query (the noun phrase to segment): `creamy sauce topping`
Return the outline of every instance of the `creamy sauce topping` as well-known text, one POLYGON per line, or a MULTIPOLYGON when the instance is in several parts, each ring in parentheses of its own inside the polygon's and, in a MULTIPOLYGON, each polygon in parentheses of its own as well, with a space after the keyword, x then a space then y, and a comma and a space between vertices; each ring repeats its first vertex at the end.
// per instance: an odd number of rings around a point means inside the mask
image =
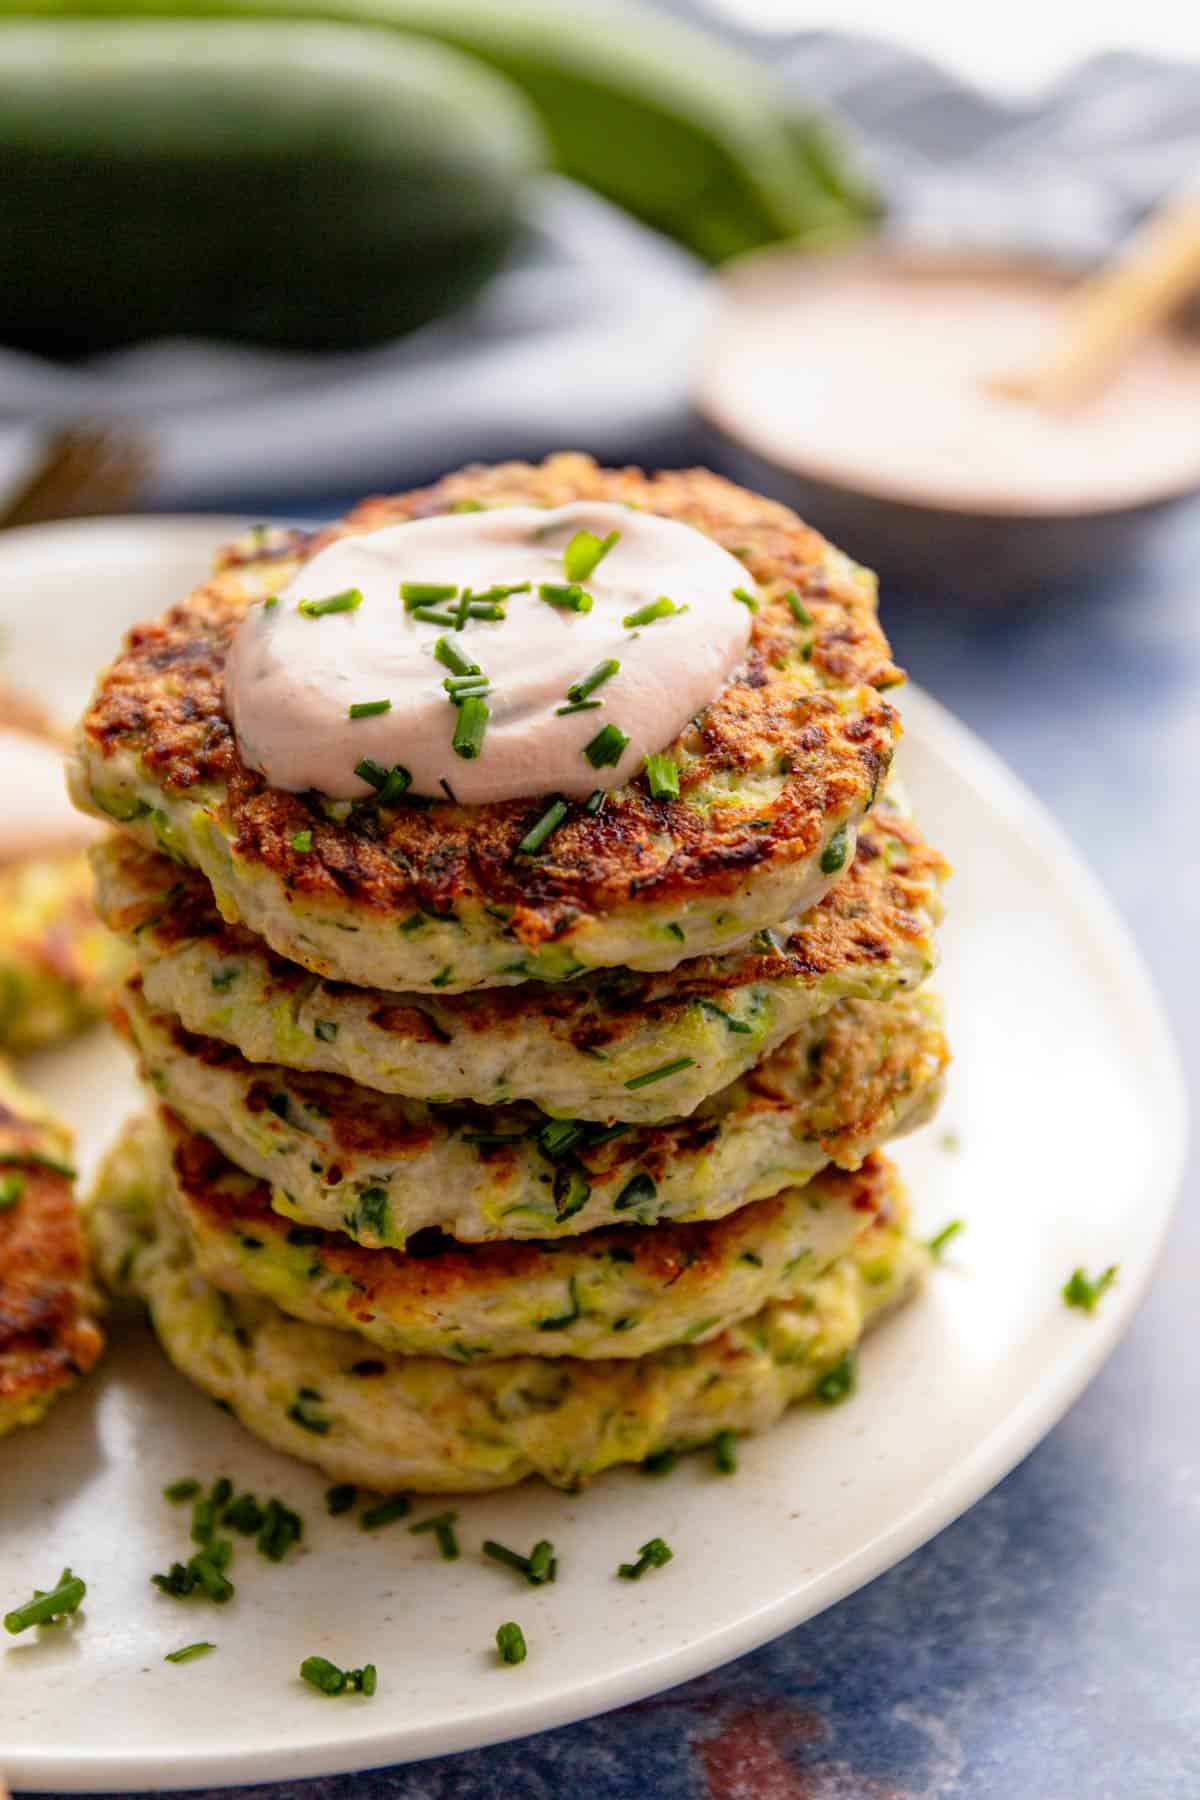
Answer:
POLYGON ((78 850, 102 833, 104 827, 75 811, 65 789, 62 752, 56 744, 21 731, 0 727, 0 865, 61 855, 78 850))
POLYGON ((554 509, 517 507, 439 516, 338 540, 319 553, 272 605, 253 607, 236 635, 226 673, 226 702, 244 760, 278 789, 356 799, 379 787, 379 772, 399 766, 411 776, 411 792, 475 804, 550 794, 578 798, 628 781, 712 699, 747 651, 752 615, 732 594, 750 580, 739 561, 694 528, 614 504, 580 502, 554 509), (443 685, 457 674, 436 652, 445 639, 480 670, 487 716, 477 756, 459 755, 452 742, 462 714, 443 685), (579 533, 616 540, 570 592, 568 545, 583 553, 579 533), (587 694, 588 709, 561 714, 572 687, 611 661, 620 665, 587 694), (362 594, 354 609, 307 614, 300 605, 347 594, 362 594), (466 589, 505 616, 458 618, 466 589), (435 618, 424 617, 411 586, 453 589, 453 595, 426 602, 435 618), (678 609, 639 624, 623 621, 664 599, 678 609), (607 727, 609 740, 602 756, 585 753, 607 727), (488 599, 487 591, 526 583, 528 590, 488 599), (390 708, 352 718, 350 708, 386 703, 390 708), (354 773, 365 759, 376 766, 374 782, 354 773), (542 583, 560 591, 557 604, 538 593, 542 583))
POLYGON ((1103 390, 1071 412, 1055 414, 995 391, 991 379, 1036 361, 1056 339, 1068 300, 1069 286, 1034 272, 974 270, 870 261, 827 266, 770 258, 731 282, 732 301, 703 392, 709 410, 722 426, 780 464, 871 494, 963 509, 1034 514, 1082 512, 1146 501, 1200 483, 1200 337, 1163 329, 1141 342, 1103 390))

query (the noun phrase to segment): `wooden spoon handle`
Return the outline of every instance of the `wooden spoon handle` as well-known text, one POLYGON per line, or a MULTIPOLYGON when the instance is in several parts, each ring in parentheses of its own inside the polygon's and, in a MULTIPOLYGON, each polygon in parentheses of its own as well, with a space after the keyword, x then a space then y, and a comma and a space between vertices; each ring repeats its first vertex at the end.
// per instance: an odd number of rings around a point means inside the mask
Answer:
POLYGON ((993 385, 1000 391, 1051 410, 1067 411, 1091 397, 1112 377, 1137 340, 1163 322, 1200 283, 1200 195, 1190 193, 1167 204, 1140 229, 1117 262, 1082 282, 1070 298, 1058 335, 1043 358, 1026 369, 998 378, 993 385))

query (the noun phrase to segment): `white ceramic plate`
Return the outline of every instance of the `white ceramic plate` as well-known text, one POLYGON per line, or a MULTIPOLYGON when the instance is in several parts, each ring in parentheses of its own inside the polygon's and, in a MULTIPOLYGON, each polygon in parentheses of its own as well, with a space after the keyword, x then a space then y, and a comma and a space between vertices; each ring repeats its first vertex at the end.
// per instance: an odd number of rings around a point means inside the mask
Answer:
MULTIPOLYGON (((926 829, 954 860, 943 982, 957 1058, 944 1119, 900 1152, 927 1230, 961 1214, 968 1227, 922 1300, 882 1328, 864 1352, 860 1393, 841 1409, 796 1412, 771 1436, 744 1446, 737 1478, 719 1478, 700 1454, 663 1481, 616 1473, 575 1499, 535 1486, 459 1505, 463 1560, 448 1566, 400 1525, 377 1537, 325 1516, 319 1477, 260 1448, 171 1371, 140 1329, 119 1340, 102 1375, 57 1408, 44 1426, 0 1443, 0 1599, 17 1601, 69 1563, 89 1581, 86 1611, 71 1628, 0 1648, 0 1769, 16 1788, 104 1791, 294 1779, 447 1752, 542 1729, 636 1699, 737 1656, 831 1604, 906 1555, 993 1485, 1057 1420, 1118 1341, 1150 1275, 1179 1177, 1186 1124, 1174 1047, 1135 949, 1095 882, 1035 802, 968 733, 919 692, 908 697, 904 771, 926 829), (159 1498, 169 1479, 220 1474, 291 1501, 308 1521, 307 1551, 278 1568, 239 1548, 236 1600, 224 1610, 166 1601, 146 1579, 183 1548, 187 1522, 159 1498), (298 1683, 297 1664, 309 1652, 380 1668, 377 1698, 329 1701, 298 1683), (560 1550, 558 1584, 535 1591, 477 1556, 485 1535, 526 1547, 545 1534, 560 1550), (1077 1263, 1095 1270, 1115 1260, 1121 1277, 1093 1317, 1064 1307, 1059 1289, 1077 1263), (636 1586, 614 1579, 615 1566, 653 1534, 668 1538, 676 1560, 636 1586), (519 1668, 497 1667, 492 1634, 508 1618, 523 1624, 531 1654, 519 1668), (165 1665, 163 1653, 204 1636, 220 1649, 193 1665, 165 1665)), ((10 672, 31 674, 52 700, 74 708, 122 625, 187 583, 222 524, 155 522, 69 526, 0 538, 0 607, 10 672)), ((134 1101, 134 1085, 118 1048, 101 1033, 28 1069, 76 1121, 86 1169, 134 1101)))

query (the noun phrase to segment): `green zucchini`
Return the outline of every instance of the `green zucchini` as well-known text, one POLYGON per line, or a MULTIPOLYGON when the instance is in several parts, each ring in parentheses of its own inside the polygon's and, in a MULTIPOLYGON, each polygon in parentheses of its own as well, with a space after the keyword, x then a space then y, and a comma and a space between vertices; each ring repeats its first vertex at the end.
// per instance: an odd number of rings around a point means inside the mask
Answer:
POLYGON ((580 8, 567 0, 0 0, 0 9, 76 14, 322 17, 431 37, 478 57, 522 89, 540 115, 557 167, 714 262, 785 237, 823 242, 862 226, 874 207, 833 171, 840 158, 823 148, 820 164, 803 132, 786 118, 773 84, 757 62, 699 30, 629 5, 580 8))
POLYGON ((52 355, 74 355, 154 337, 199 335, 301 348, 335 348, 381 341, 413 328, 472 296, 503 261, 515 233, 525 181, 542 160, 540 128, 519 94, 487 69, 442 47, 322 23, 229 20, 218 30, 198 21, 48 21, 0 24, 0 340, 52 355))

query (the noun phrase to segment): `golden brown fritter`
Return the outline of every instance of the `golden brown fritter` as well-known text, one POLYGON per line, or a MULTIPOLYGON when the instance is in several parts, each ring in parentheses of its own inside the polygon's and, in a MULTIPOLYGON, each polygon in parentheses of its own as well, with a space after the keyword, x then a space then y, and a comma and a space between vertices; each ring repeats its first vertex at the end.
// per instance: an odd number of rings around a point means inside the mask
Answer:
POLYGON ((363 1244, 403 1247, 412 1235, 432 1226, 468 1242, 572 1236, 606 1226, 721 1218, 747 1203, 810 1180, 830 1160, 855 1169, 871 1149, 928 1121, 940 1098, 947 1052, 936 999, 924 992, 883 1002, 842 1000, 688 1118, 618 1130, 549 1121, 532 1106, 430 1106, 419 1100, 375 1092, 342 1077, 249 1062, 229 1043, 191 1033, 170 1015, 150 1009, 136 974, 123 989, 119 1017, 138 1048, 146 1084, 194 1131, 205 1134, 240 1168, 272 1185, 272 1204, 290 1221, 346 1232, 363 1244))
POLYGON ((762 933, 744 952, 687 962, 666 975, 605 971, 553 986, 534 982, 449 996, 398 995, 326 982, 273 954, 247 928, 223 923, 204 878, 118 837, 95 852, 101 915, 133 942, 151 1006, 178 1015, 189 1030, 235 1043, 249 1060, 346 1075, 365 1086, 439 1102, 468 1098, 490 1106, 524 1098, 555 1114, 595 1119, 658 1120, 691 1113, 702 1099, 734 1080, 811 1018, 844 997, 883 998, 921 983, 934 966, 943 861, 885 795, 864 826, 855 863, 822 902, 785 933, 762 933))
POLYGON ((73 1192, 73 1173, 66 1161, 70 1138, 32 1095, 26 1092, 0 1067, 0 1433, 37 1420, 54 1399, 96 1364, 104 1342, 95 1322, 80 1223, 73 1192))
POLYGON ((700 470, 646 476, 637 470, 605 471, 580 456, 559 456, 543 465, 466 469, 414 494, 363 502, 344 522, 316 535, 232 549, 219 575, 157 621, 137 628, 101 683, 81 727, 73 790, 80 804, 116 817, 140 838, 202 868, 227 918, 243 918, 279 951, 317 973, 401 991, 457 988, 531 978, 561 979, 590 965, 660 969, 722 946, 789 913, 822 870, 832 880, 853 843, 853 831, 888 769, 899 719, 880 691, 901 681, 876 618, 873 581, 784 508, 700 470), (469 807, 443 802, 341 805, 273 789, 243 763, 223 703, 224 666, 233 634, 251 603, 288 581, 302 560, 336 537, 429 516, 463 503, 555 505, 579 498, 626 502, 692 525, 741 557, 761 596, 746 662, 669 750, 680 765, 680 798, 654 799, 642 777, 611 794, 596 814, 577 803, 537 856, 518 853, 520 842, 545 809, 545 799, 469 807))
POLYGON ((788 1299, 842 1255, 875 1223, 886 1223, 895 1177, 883 1158, 871 1157, 856 1174, 827 1170, 810 1184, 749 1205, 717 1222, 607 1228, 560 1242, 494 1242, 465 1246, 437 1232, 421 1232, 403 1250, 365 1249, 340 1233, 297 1228, 273 1212, 269 1188, 235 1168, 208 1139, 188 1131, 163 1109, 170 1194, 202 1274, 225 1292, 261 1294, 295 1317, 356 1332, 373 1344, 400 1354, 442 1356, 473 1363, 522 1354, 544 1357, 639 1357, 676 1344, 704 1342, 773 1299, 788 1299))

